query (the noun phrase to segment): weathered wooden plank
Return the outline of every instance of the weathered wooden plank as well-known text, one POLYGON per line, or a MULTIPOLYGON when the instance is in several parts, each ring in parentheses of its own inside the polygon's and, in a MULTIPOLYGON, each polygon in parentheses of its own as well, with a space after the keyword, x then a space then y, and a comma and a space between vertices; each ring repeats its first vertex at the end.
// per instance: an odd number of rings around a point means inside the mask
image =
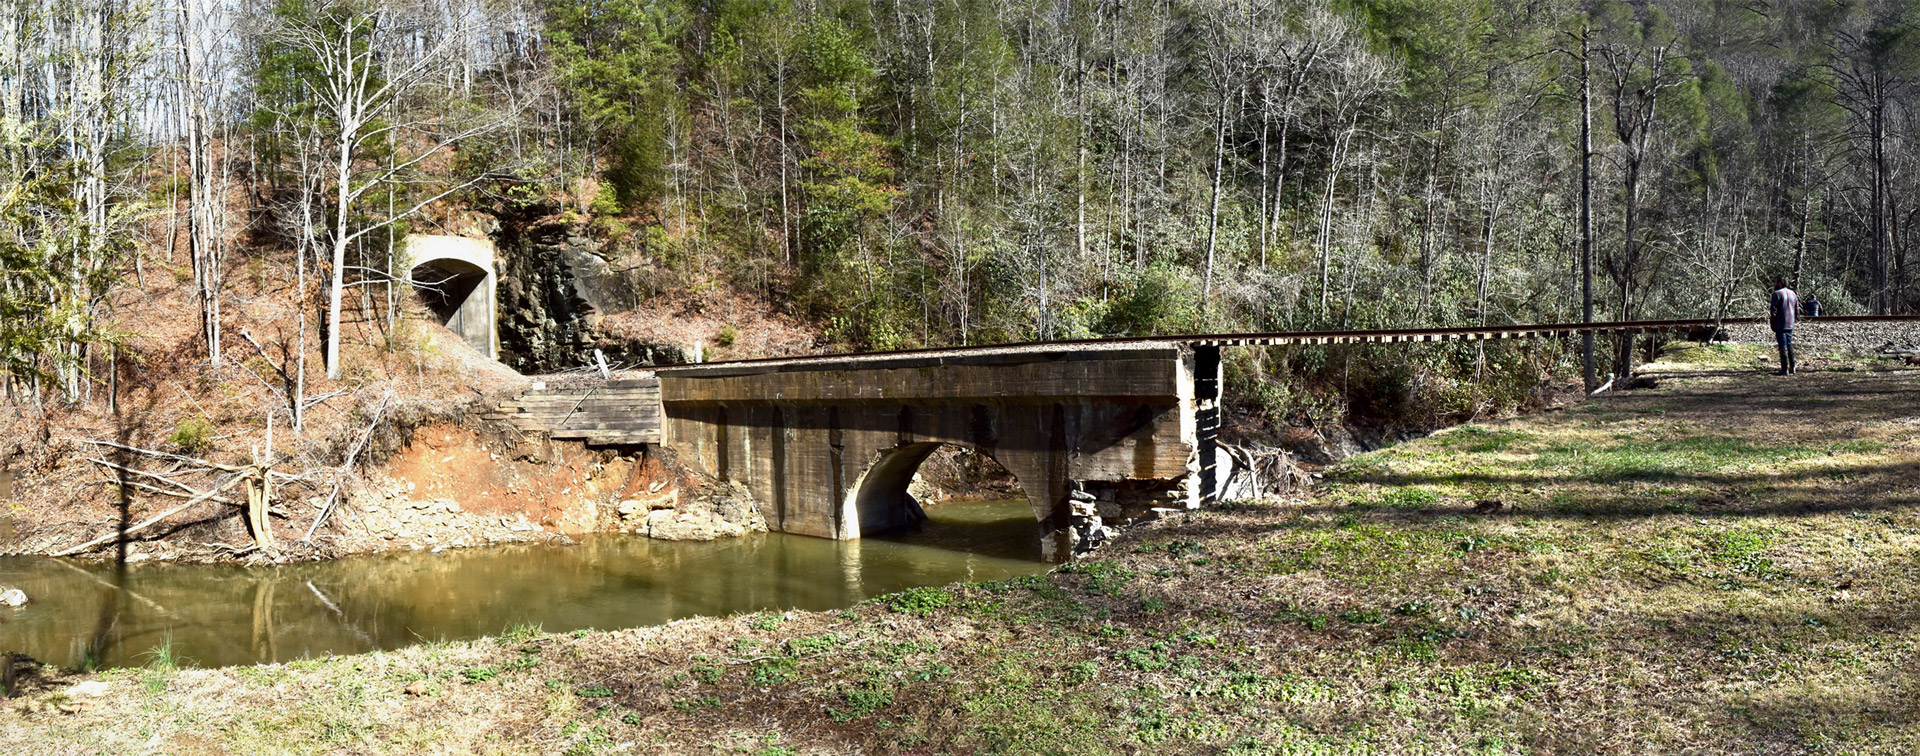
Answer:
POLYGON ((661 444, 661 435, 658 431, 649 433, 634 433, 615 435, 589 436, 584 439, 588 445, 619 445, 642 444, 661 444))
POLYGON ((661 426, 657 423, 593 422, 595 423, 571 423, 552 430, 554 434, 565 433, 607 431, 643 431, 657 429, 661 426))
POLYGON ((623 392, 611 392, 603 394, 587 394, 564 396, 546 396, 528 395, 501 403, 505 405, 526 406, 538 406, 556 404, 566 405, 577 402, 614 401, 646 401, 655 399, 661 394, 657 389, 647 391, 623 392))

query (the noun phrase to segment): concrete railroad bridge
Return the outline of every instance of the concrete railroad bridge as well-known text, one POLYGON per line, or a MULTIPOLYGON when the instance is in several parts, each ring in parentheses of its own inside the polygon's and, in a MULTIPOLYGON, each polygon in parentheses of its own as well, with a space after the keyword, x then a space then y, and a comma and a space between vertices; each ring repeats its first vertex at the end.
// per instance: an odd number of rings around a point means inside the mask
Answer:
MULTIPOLYGON (((1553 338, 1579 334, 1708 333, 1725 324, 1764 322, 1757 318, 1420 329, 1205 335, 1059 342, 802 358, 749 360, 658 368, 655 376, 529 391, 492 417, 596 445, 660 444, 706 475, 747 486, 772 530, 846 540, 916 522, 924 516, 906 489, 919 465, 944 443, 987 454, 1017 478, 1050 545, 1082 553, 1104 538, 1103 528, 1212 503, 1227 473, 1216 443, 1221 397, 1221 347, 1250 345, 1325 345, 1553 338)), ((1912 321, 1910 317, 1819 317, 1820 322, 1912 321)))

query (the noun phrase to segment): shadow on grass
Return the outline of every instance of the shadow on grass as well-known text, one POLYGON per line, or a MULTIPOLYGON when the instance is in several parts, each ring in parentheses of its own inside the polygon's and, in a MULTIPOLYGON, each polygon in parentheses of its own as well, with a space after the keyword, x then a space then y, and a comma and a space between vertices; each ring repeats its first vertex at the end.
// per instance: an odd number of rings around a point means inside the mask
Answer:
MULTIPOLYGON (((1870 495, 1920 479, 1920 462, 1858 464, 1797 471, 1731 473, 1692 473, 1670 470, 1624 470, 1595 475, 1458 472, 1428 475, 1413 472, 1345 477, 1342 481, 1392 487, 1447 486, 1481 490, 1484 495, 1497 498, 1505 489, 1550 488, 1594 484, 1617 487, 1634 482, 1706 488, 1685 492, 1665 503, 1650 503, 1650 493, 1622 490, 1611 496, 1574 494, 1535 506, 1512 506, 1475 516, 1514 517, 1626 517, 1694 514, 1772 516, 1856 510, 1867 511, 1920 507, 1920 496, 1870 495), (1758 496, 1738 493, 1757 489, 1766 491, 1758 496)), ((1323 504, 1306 507, 1311 512, 1395 511, 1407 514, 1459 515, 1462 510, 1448 507, 1400 507, 1383 504, 1323 504)))

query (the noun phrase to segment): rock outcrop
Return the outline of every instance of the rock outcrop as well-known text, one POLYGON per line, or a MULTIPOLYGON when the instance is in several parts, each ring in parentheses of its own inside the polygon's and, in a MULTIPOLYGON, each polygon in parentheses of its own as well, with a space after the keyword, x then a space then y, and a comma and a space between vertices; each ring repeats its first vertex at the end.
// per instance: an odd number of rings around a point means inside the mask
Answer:
POLYGON ((611 337, 597 326, 600 315, 634 306, 632 301, 619 301, 619 292, 631 292, 602 257, 602 249, 582 225, 559 215, 557 206, 532 206, 500 212, 494 237, 497 253, 500 360, 523 373, 540 373, 592 364, 592 351, 599 348, 611 362, 626 365, 680 364, 687 361, 684 349, 673 345, 645 343, 611 337))
POLYGON ((643 533, 655 539, 708 541, 766 531, 768 526, 744 486, 737 483, 718 483, 704 482, 693 496, 681 496, 677 488, 650 496, 631 499, 621 502, 617 510, 627 532, 643 533))

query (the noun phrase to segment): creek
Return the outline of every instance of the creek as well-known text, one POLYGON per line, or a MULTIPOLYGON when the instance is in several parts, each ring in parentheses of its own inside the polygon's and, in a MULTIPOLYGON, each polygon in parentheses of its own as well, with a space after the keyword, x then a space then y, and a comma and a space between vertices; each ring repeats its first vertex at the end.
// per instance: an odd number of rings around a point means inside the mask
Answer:
POLYGON ((549 632, 652 626, 687 617, 784 610, 833 610, 907 588, 965 581, 993 581, 1046 571, 1036 526, 1026 501, 952 503, 927 508, 931 520, 918 531, 845 542, 770 532, 714 542, 675 542, 612 534, 586 536, 576 545, 509 545, 428 553, 419 551, 270 567, 138 563, 121 567, 41 557, 0 557, 0 584, 20 587, 36 600, 21 609, 0 609, 0 653, 16 652, 62 667, 143 665, 163 646, 181 666, 215 667, 360 653, 435 641, 472 639, 527 625, 549 632))

